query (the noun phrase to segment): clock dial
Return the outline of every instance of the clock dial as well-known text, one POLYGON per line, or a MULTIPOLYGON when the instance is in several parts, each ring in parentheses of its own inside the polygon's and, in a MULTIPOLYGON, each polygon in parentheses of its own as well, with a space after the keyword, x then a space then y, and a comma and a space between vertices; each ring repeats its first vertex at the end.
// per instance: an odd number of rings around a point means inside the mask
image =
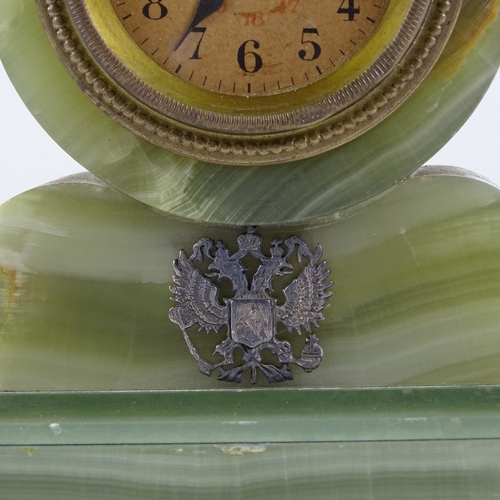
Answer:
POLYGON ((362 48, 379 26, 386 12, 390 0, 246 0, 188 0, 184 1, 160 0, 110 0, 115 13, 126 31, 140 49, 166 71, 195 86, 223 94, 238 95, 267 95, 294 90, 309 85, 330 75, 362 48))

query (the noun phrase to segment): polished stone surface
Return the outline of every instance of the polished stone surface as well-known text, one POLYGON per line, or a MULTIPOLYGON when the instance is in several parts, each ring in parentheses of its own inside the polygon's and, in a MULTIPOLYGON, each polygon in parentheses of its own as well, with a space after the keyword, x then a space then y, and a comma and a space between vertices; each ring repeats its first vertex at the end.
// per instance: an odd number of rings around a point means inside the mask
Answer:
MULTIPOLYGON (((202 237, 224 240, 232 249, 244 228, 201 224, 166 216, 91 179, 78 179, 36 188, 13 199, 0 207, 0 324, 0 390, 98 390, 231 388, 229 384, 201 375, 187 349, 180 329, 167 318, 172 305, 172 264, 182 248, 190 255, 194 244, 202 237)), ((258 228, 266 253, 272 239, 297 235, 312 248, 321 243, 334 286, 319 329, 314 329, 325 352, 320 368, 308 374, 296 369, 290 387, 340 387, 493 384, 500 381, 500 336, 498 332, 500 304, 500 192, 496 187, 456 170, 427 168, 370 201, 309 224, 258 228)), ((210 362, 214 348, 226 333, 196 333, 196 326, 190 334, 201 355, 210 362)), ((278 324, 278 336, 290 340, 299 351, 305 340, 278 324)), ((258 380, 258 386, 268 386, 264 378, 258 380)))
POLYGON ((312 159, 275 166, 253 167, 224 167, 191 160, 161 150, 127 132, 98 110, 81 92, 62 68, 47 40, 36 14, 35 3, 31 0, 2 0, 0 7, 0 57, 11 79, 30 110, 45 129, 65 150, 85 167, 118 189, 150 205, 173 214, 202 221, 238 224, 257 224, 299 221, 329 214, 360 202, 380 193, 406 177, 423 164, 447 142, 467 119, 482 97, 498 68, 500 61, 500 31, 499 0, 465 0, 462 13, 449 43, 438 63, 416 93, 388 119, 351 143, 312 159))

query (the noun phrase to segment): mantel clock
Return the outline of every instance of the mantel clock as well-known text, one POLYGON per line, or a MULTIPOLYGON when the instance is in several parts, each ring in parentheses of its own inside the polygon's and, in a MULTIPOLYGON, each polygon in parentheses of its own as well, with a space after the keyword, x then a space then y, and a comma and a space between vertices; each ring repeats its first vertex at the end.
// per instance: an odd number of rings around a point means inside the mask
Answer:
POLYGON ((75 498, 284 499, 317 498, 395 500, 410 498, 497 498, 500 455, 500 189, 462 169, 424 165, 470 116, 500 66, 500 0, 0 0, 0 58, 27 107, 55 141, 91 173, 65 178, 22 194, 0 207, 0 485, 9 498, 59 499, 72 484, 75 498))

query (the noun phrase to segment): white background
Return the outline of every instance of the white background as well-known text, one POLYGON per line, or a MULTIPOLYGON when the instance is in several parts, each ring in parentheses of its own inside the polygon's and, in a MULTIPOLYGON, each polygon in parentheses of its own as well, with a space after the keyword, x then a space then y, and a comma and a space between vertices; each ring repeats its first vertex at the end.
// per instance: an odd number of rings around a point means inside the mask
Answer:
MULTIPOLYGON (((18 96, 0 64, 0 101, 1 109, 0 120, 1 144, 0 171, 1 175, 0 190, 0 203, 26 190, 75 172, 83 171, 83 168, 70 157, 48 136, 31 115, 18 96)), ((459 166, 482 174, 500 186, 500 128, 498 124, 500 117, 500 75, 497 75, 485 98, 470 119, 457 134, 428 164, 459 166)))

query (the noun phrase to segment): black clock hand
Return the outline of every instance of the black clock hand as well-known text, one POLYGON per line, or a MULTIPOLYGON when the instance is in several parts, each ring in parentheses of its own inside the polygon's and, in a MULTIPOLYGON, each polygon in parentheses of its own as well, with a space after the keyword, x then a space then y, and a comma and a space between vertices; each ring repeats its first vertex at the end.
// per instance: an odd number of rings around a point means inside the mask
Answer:
POLYGON ((187 37, 194 29, 201 22, 212 14, 218 11, 222 6, 225 0, 199 0, 198 7, 190 25, 177 43, 174 48, 174 51, 176 51, 184 41, 187 37))

